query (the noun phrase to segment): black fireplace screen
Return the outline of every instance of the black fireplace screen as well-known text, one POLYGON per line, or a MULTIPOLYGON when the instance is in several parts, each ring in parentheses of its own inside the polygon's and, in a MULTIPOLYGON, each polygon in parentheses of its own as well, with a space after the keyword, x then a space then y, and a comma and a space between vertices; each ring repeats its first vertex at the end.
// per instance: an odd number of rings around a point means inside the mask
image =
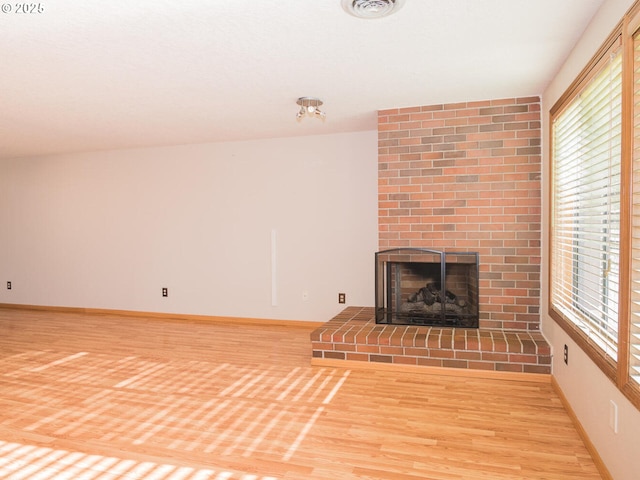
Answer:
POLYGON ((479 266, 478 252, 444 252, 426 249, 402 248, 376 252, 375 281, 376 323, 383 324, 422 325, 471 328, 478 328, 479 322, 478 304, 479 266))

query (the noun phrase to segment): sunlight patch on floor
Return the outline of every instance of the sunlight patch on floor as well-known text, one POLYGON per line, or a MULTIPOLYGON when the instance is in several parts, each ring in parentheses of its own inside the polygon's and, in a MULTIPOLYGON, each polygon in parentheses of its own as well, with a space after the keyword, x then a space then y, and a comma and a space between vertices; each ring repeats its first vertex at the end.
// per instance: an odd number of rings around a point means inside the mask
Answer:
POLYGON ((224 470, 202 469, 150 462, 137 462, 132 460, 53 449, 45 447, 39 447, 10 442, 0 441, 0 478, 7 480, 73 480, 77 479, 90 480, 114 480, 118 479, 139 480, 277 480, 276 477, 233 472, 224 470))
MULTIPOLYGON (((156 447, 198 454, 215 454, 248 458, 258 454, 276 457, 286 462, 291 459, 322 413, 344 384, 351 372, 327 368, 318 369, 297 367, 273 366, 258 371, 251 365, 219 364, 203 361, 153 360, 129 356, 125 358, 102 354, 50 352, 33 352, 27 367, 24 358, 20 358, 20 367, 5 372, 5 394, 32 404, 32 408, 6 422, 26 432, 73 441, 97 441, 107 444, 114 443, 136 447, 151 443, 156 447), (63 396, 56 385, 72 386, 63 396)), ((137 470, 145 468, 143 464, 136 466, 137 470)))

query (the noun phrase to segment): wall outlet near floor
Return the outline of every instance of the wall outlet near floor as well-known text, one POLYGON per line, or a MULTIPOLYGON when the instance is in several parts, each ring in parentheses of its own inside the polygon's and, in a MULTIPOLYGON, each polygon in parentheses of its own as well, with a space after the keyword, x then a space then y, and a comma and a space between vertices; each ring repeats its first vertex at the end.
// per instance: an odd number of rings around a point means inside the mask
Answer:
POLYGON ((338 296, 338 303, 341 304, 345 304, 346 302, 346 294, 344 293, 339 293, 338 296))
POLYGON ((7 281, 7 290, 11 290, 12 288, 12 283, 11 281, 7 281))
POLYGON ((564 354, 563 359, 564 357, 564 363, 568 365, 568 347, 565 343, 564 348, 564 354))
POLYGON ((618 407, 616 403, 612 400, 610 400, 609 423, 610 428, 612 429, 614 433, 618 434, 618 407))
POLYGON ((308 301, 309 297, 309 292, 305 290, 305 291, 302 292, 302 300, 304 301, 308 301))
POLYGON ((168 297, 168 288, 164 287, 162 289, 162 296, 164 297, 168 297))

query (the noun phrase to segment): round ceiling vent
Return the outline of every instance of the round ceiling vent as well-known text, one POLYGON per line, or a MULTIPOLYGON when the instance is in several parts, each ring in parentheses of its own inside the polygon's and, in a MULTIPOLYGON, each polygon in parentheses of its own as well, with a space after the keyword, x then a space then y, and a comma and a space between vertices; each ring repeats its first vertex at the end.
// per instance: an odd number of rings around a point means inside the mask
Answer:
POLYGON ((378 18, 386 16, 399 10, 404 3, 404 0, 342 0, 342 6, 348 13, 357 17, 367 19, 378 18))

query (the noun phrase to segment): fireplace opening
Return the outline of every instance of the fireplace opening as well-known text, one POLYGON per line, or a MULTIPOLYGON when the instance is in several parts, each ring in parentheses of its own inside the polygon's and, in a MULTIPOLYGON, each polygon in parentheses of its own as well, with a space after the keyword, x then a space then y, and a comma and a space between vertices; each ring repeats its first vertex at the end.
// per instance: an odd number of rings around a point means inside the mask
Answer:
POLYGON ((401 248, 376 252, 375 257, 375 283, 376 323, 383 324, 418 325, 452 327, 479 328, 479 292, 479 265, 478 252, 443 252, 429 249, 401 248))

